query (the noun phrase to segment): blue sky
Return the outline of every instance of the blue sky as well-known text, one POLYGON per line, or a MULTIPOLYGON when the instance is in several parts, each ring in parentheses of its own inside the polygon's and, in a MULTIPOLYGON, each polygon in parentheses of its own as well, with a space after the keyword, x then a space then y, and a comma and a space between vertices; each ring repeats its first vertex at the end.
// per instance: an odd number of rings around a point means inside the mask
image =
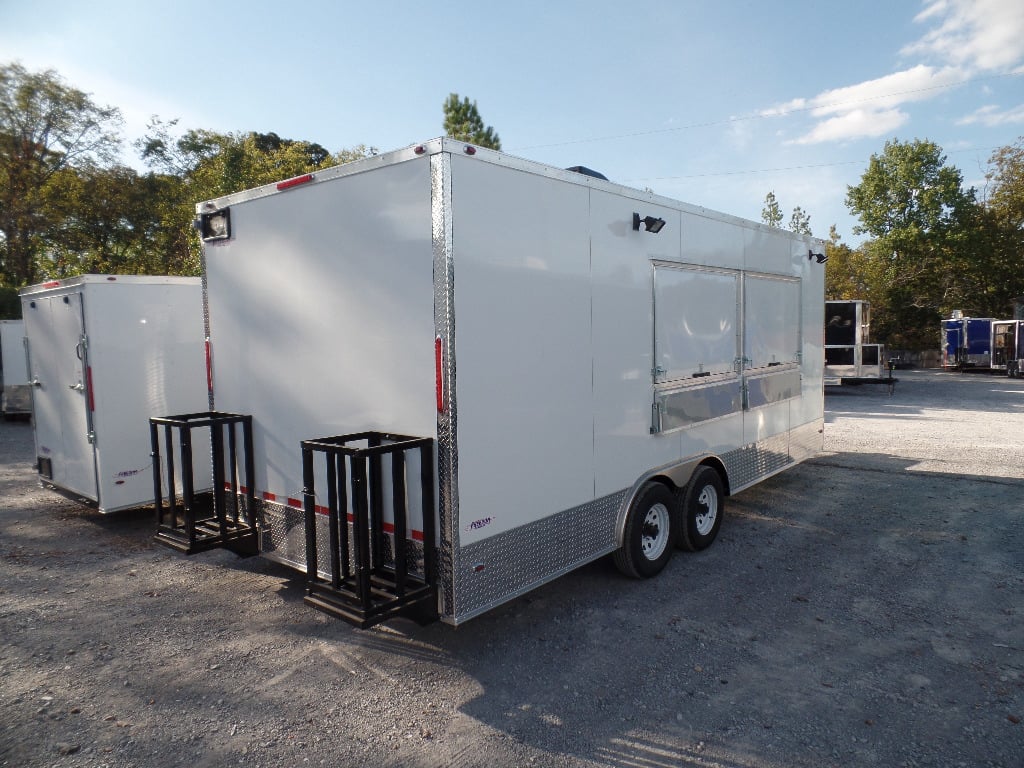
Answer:
POLYGON ((1024 3, 1019 0, 789 0, 773 3, 744 0, 653 0, 635 4, 602 0, 525 0, 497 3, 313 0, 291 4, 261 0, 163 3, 0 0, 0 62, 19 61, 30 70, 56 69, 68 83, 123 111, 125 136, 140 136, 150 115, 179 120, 182 128, 266 132, 318 142, 333 151, 363 143, 388 151, 442 134, 442 103, 450 91, 476 100, 484 121, 499 131, 505 152, 558 166, 587 165, 622 183, 748 218, 759 219, 767 191, 774 191, 787 218, 796 204, 808 211, 815 234, 825 237, 834 222, 847 243, 860 241, 844 202, 847 185, 857 183, 872 153, 881 152, 887 139, 933 139, 980 192, 990 151, 1024 136, 1024 3))

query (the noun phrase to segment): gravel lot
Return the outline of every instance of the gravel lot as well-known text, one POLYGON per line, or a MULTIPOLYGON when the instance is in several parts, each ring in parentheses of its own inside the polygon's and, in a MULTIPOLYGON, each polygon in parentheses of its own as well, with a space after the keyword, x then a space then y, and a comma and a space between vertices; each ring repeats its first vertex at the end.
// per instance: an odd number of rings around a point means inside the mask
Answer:
POLYGON ((1023 766, 1024 758, 1024 380, 928 371, 902 372, 893 397, 876 385, 828 391, 824 455, 734 497, 717 544, 701 554, 678 554, 657 579, 639 583, 621 578, 608 560, 601 560, 457 629, 400 622, 361 632, 302 605, 302 580, 278 565, 217 552, 186 558, 152 544, 150 515, 133 513, 103 517, 36 486, 30 424, 0 423, 0 766, 176 766, 631 766, 638 767, 1023 766))

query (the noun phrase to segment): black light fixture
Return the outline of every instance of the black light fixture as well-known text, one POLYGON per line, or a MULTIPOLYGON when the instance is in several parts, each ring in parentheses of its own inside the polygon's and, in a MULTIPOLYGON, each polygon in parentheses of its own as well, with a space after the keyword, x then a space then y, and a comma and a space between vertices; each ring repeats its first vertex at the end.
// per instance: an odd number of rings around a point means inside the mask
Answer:
POLYGON ((215 211, 201 214, 198 224, 202 240, 207 241, 229 239, 231 235, 230 216, 229 209, 225 208, 215 211))
POLYGON ((633 229, 638 232, 641 228, 641 223, 646 231, 655 234, 660 232, 667 222, 664 219, 648 216, 641 218, 640 213, 633 213, 633 229))
POLYGON ((815 259, 818 264, 822 264, 826 262, 828 257, 825 253, 815 253, 809 249, 808 254, 808 260, 815 259))

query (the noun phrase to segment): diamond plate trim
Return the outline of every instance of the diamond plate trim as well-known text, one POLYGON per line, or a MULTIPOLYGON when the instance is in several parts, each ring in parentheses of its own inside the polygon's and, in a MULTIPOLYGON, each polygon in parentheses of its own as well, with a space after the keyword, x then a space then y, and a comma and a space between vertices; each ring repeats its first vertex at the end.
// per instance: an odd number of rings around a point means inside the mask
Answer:
POLYGON ((823 420, 819 419, 790 431, 721 455, 729 479, 730 493, 734 494, 816 454, 823 448, 823 420))
MULTIPOLYGON (((305 530, 305 514, 303 510, 256 498, 257 518, 260 526, 261 542, 261 553, 264 557, 282 563, 303 573, 307 572, 306 561, 305 530)), ((325 515, 317 515, 316 525, 318 570, 323 576, 329 567, 330 560, 329 543, 329 526, 325 515)))
POLYGON ((616 549, 615 526, 618 510, 627 493, 623 490, 467 546, 461 549, 454 588, 456 598, 451 616, 453 623, 458 624, 571 571, 616 549))
POLYGON ((438 581, 442 615, 452 614, 455 597, 452 575, 456 568, 458 532, 458 479, 455 324, 454 313, 454 279, 451 174, 451 157, 446 151, 430 157, 431 183, 432 246, 433 251, 435 332, 442 342, 443 412, 437 415, 438 514, 439 524, 438 559, 438 581))

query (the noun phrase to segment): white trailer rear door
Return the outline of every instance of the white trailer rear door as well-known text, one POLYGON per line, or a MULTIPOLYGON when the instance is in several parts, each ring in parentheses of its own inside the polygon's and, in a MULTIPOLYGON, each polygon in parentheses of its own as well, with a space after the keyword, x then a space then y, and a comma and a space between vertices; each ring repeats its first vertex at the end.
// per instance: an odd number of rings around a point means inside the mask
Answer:
POLYGON ((97 496, 94 448, 90 440, 87 353, 83 340, 83 309, 81 292, 72 292, 29 299, 25 311, 26 334, 29 339, 30 374, 33 385, 33 406, 38 456, 50 465, 50 471, 42 474, 59 487, 95 500, 97 496))

